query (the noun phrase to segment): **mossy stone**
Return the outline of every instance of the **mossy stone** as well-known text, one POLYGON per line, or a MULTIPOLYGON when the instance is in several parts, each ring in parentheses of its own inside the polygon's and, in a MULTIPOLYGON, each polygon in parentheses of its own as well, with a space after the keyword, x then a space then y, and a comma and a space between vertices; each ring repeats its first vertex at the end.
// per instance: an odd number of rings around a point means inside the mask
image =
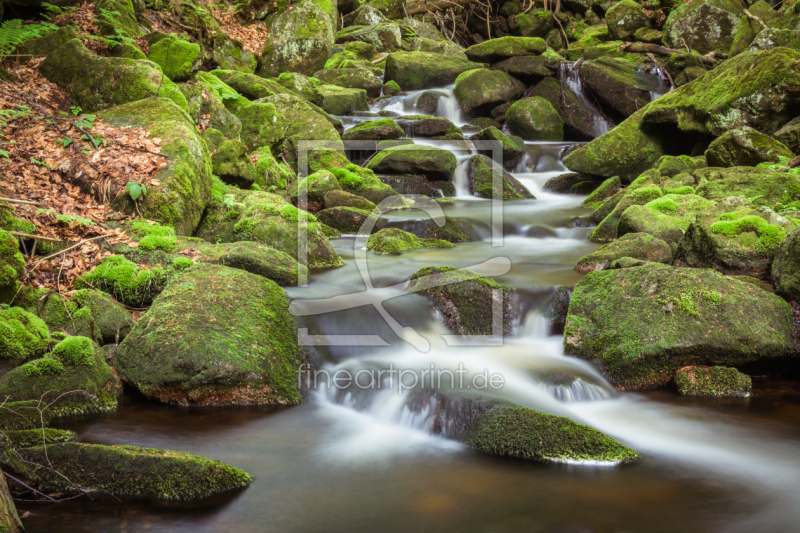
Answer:
POLYGON ((672 10, 664 23, 664 41, 667 46, 678 49, 684 41, 692 43, 692 48, 702 54, 706 54, 712 51, 727 53, 730 48, 740 23, 743 12, 743 8, 739 3, 732 0, 692 0, 672 10))
POLYGON ((608 27, 609 38, 612 40, 617 40, 630 41, 637 29, 644 28, 648 21, 647 17, 644 12, 641 5, 633 0, 622 0, 619 2, 615 3, 613 7, 606 12, 605 16, 608 27))
POLYGON ((248 188, 257 181, 256 168, 252 161, 248 155, 248 148, 241 142, 237 140, 226 140, 218 147, 212 157, 212 165, 214 173, 227 183, 238 186, 241 188, 248 188))
POLYGON ((776 163, 782 158, 790 159, 794 158, 794 154, 782 143, 749 127, 743 127, 728 131, 713 141, 705 152, 705 156, 708 166, 713 167, 756 166, 761 163, 769 162, 776 163))
POLYGON ((717 397, 749 397, 752 389, 752 381, 750 377, 733 368, 717 366, 713 367, 689 366, 678 370, 675 377, 675 382, 681 395, 717 397))
POLYGON ((396 228, 386 228, 372 234, 369 238, 366 245, 367 249, 374 253, 388 255, 398 255, 410 250, 425 248, 452 248, 454 245, 448 241, 432 239, 420 239, 412 234, 396 228))
POLYGON ((325 208, 342 207, 351 207, 368 211, 375 210, 376 204, 362 197, 340 190, 330 190, 324 194, 324 202, 325 208))
POLYGON ((333 207, 324 209, 319 212, 317 216, 320 222, 345 234, 359 234, 365 231, 369 233, 379 230, 383 226, 384 222, 380 220, 377 215, 370 211, 352 207, 333 207))
POLYGON ((366 168, 378 173, 399 174, 411 174, 424 175, 428 180, 451 181, 455 172, 456 158, 452 152, 437 147, 429 146, 403 145, 389 148, 379 153, 369 161, 366 168))
POLYGON ((342 138, 344 140, 389 140, 398 139, 404 136, 404 130, 392 119, 387 118, 374 121, 367 121, 360 123, 346 131, 342 138))
POLYGON ((463 73, 458 76, 455 83, 454 93, 462 112, 462 116, 483 115, 488 115, 489 111, 498 105, 511 100, 515 100, 523 94, 526 88, 523 83, 504 72, 498 70, 480 69, 475 69, 463 73))
POLYGON ((378 24, 360 25, 356 25, 348 27, 336 33, 335 40, 336 44, 341 44, 354 41, 361 41, 374 45, 378 52, 386 52, 391 53, 402 49, 402 36, 399 25, 393 22, 383 22, 378 24))
POLYGON ((367 94, 364 89, 350 88, 346 88, 335 85, 320 85, 317 89, 320 105, 324 111, 333 115, 349 115, 357 111, 364 111, 368 109, 367 100, 367 94))
POLYGON ((782 143, 791 151, 796 154, 800 153, 800 115, 798 117, 788 122, 773 134, 774 139, 782 143))
POLYGON ((796 228, 789 233, 782 243, 778 251, 776 252, 774 261, 772 265, 772 275, 775 285, 775 290, 780 294, 785 295, 788 299, 800 302, 800 228, 796 228))
POLYGON ((506 121, 511 132, 526 140, 555 141, 563 141, 563 134, 564 122, 550 103, 541 97, 529 97, 515 102, 506 113, 506 121))
MULTIPOLYGON (((209 75, 215 77, 229 87, 249 99, 254 100, 277 94, 285 94, 298 95, 293 91, 288 89, 275 80, 263 78, 252 73, 234 70, 218 69, 210 72, 209 75)), ((210 82, 214 78, 208 78, 210 82)))
POLYGON ((45 352, 51 340, 47 325, 44 321, 37 316, 18 307, 0 309, 0 358, 4 365, 17 366, 29 360, 42 356, 45 352))
POLYGON ((13 236, 6 231, 0 229, 0 293, 5 299, 5 293, 14 293, 18 283, 18 279, 21 278, 25 271, 25 259, 20 250, 17 238, 13 236))
POLYGON ((250 52, 244 49, 243 45, 240 41, 228 38, 223 34, 218 34, 213 41, 212 56, 219 69, 232 70, 248 73, 254 73, 258 65, 256 57, 250 52))
POLYGON ((174 35, 158 41, 150 47, 149 59, 161 67, 163 73, 172 81, 187 81, 198 70, 202 63, 202 52, 199 44, 186 41, 174 35))
POLYGON ((516 37, 508 36, 488 40, 482 43, 474 45, 466 49, 465 52, 470 61, 486 63, 495 63, 507 58, 517 56, 523 56, 540 55, 546 51, 547 47, 545 42, 542 38, 534 37, 516 37))
MULTIPOLYGON (((641 81, 640 71, 642 67, 633 62, 618 58, 605 57, 584 62, 579 71, 580 79, 605 108, 626 117, 631 115, 651 102, 651 88, 641 81)), ((641 7, 632 0, 623 0, 635 4, 641 12, 641 7)))
POLYGON ((535 199, 534 195, 514 177, 490 159, 482 155, 472 156, 467 165, 467 175, 470 191, 474 195, 482 198, 510 200, 535 199), (499 174, 499 187, 495 183, 495 173, 499 174))
POLYGON ((156 267, 150 270, 145 270, 123 256, 113 255, 106 258, 91 271, 83 276, 83 280, 76 281, 75 286, 80 289, 87 288, 95 288, 111 294, 116 300, 128 305, 140 307, 150 304, 165 286, 169 275, 160 267, 156 267))
POLYGON ((47 428, 41 429, 13 430, 5 432, 12 447, 17 448, 24 448, 76 441, 78 437, 77 433, 67 430, 47 428))
POLYGON ((325 68, 315 73, 314 78, 318 80, 324 85, 332 85, 352 89, 363 89, 369 98, 376 98, 381 95, 382 81, 371 72, 360 68, 337 68, 333 69, 325 68))
MULTIPOLYGON (((527 152, 527 147, 522 139, 518 136, 505 134, 495 127, 491 126, 482 130, 471 137, 470 140, 491 141, 497 141, 502 143, 502 163, 504 168, 508 170, 512 170, 517 167, 522 158, 527 152)), ((486 154, 491 156, 491 152, 486 154)))
POLYGON ((670 246, 665 242, 646 233, 630 233, 620 237, 612 243, 604 245, 598 250, 579 259, 574 269, 581 273, 604 270, 610 267, 611 263, 621 258, 626 257, 649 262, 655 262, 669 264, 672 260, 672 254, 670 246))
POLYGON ((130 331, 134 324, 131 313, 105 293, 94 289, 82 289, 74 292, 72 298, 81 308, 90 308, 95 325, 97 337, 105 343, 118 344, 130 331))
POLYGON ((259 59, 258 74, 267 77, 274 77, 283 72, 296 72, 310 76, 322 68, 331 55, 334 41, 334 22, 313 0, 304 0, 290 9, 277 14, 269 23, 269 38, 259 59))
POLYGON ((476 63, 462 58, 431 53, 419 52, 393 52, 387 57, 384 82, 394 81, 406 91, 418 90, 443 87, 454 83, 459 74, 466 71, 483 67, 482 63, 476 63))

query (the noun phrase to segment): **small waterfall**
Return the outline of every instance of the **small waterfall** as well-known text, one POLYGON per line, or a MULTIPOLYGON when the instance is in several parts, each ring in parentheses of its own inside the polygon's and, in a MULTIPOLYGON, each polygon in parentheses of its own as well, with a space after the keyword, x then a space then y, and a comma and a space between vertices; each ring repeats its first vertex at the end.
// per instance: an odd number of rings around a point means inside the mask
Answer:
POLYGON ((591 113, 593 118, 592 129, 592 133, 596 137, 608 132, 614 127, 613 123, 606 119, 601 110, 592 102, 587 97, 586 93, 579 75, 579 69, 573 69, 574 63, 561 63, 558 73, 558 78, 562 85, 572 92, 577 98, 581 105, 591 113))
POLYGON ((472 156, 470 155, 457 156, 457 164, 453 178, 453 184, 456 190, 456 197, 472 197, 469 190, 469 186, 467 174, 467 168, 469 160, 472 156))
POLYGON ((636 76, 637 82, 648 90, 652 102, 672 89, 670 82, 665 70, 661 66, 655 65, 649 65, 647 66, 639 67, 636 72, 636 76))
POLYGON ((415 115, 419 114, 428 115, 444 118, 460 127, 468 124, 462 120, 460 108, 453 92, 454 84, 448 87, 415 91, 410 91, 394 97, 382 99, 373 104, 370 109, 372 112, 385 111, 396 113, 400 116, 405 115, 415 115), (431 106, 432 102, 423 98, 423 95, 436 96, 437 100, 435 107, 431 106))

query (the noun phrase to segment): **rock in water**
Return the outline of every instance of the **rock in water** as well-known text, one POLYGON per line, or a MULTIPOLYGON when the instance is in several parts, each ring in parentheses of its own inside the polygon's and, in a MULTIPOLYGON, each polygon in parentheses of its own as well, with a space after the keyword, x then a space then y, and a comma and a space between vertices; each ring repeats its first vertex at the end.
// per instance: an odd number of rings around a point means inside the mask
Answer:
POLYGON ((483 69, 476 69, 461 73, 455 81, 454 93, 464 116, 488 115, 491 110, 498 105, 519 98, 527 88, 520 81, 502 71, 483 69))
POLYGON ((49 490, 70 493, 76 492, 76 485, 92 492, 163 501, 196 500, 234 489, 246 487, 251 481, 251 477, 244 471, 214 460, 181 452, 123 445, 108 446, 82 443, 61 443, 43 447, 25 448, 18 451, 24 460, 39 464, 52 464, 53 469, 41 467, 29 467, 29 476, 39 480, 38 486, 49 490))
POLYGON ((535 199, 525 186, 501 167, 485 156, 477 155, 470 158, 467 168, 467 174, 470 191, 473 195, 483 198, 508 200, 535 199), (495 171, 499 176, 499 186, 495 186, 494 177, 495 171))
POLYGON ((655 262, 669 264, 672 260, 672 253, 668 243, 644 233, 630 233, 609 244, 604 245, 597 251, 587 255, 578 260, 574 270, 583 273, 604 270, 610 267, 612 263, 618 259, 625 257, 643 260, 649 262, 655 262))
POLYGON ((124 379, 150 398, 185 405, 254 404, 294 404, 300 401, 297 379, 299 366, 304 362, 301 350, 296 343, 297 334, 295 321, 288 311, 289 300, 283 290, 272 281, 244 271, 211 264, 200 264, 176 276, 153 303, 145 320, 140 320, 117 350, 115 367, 124 379))
POLYGON ((679 369, 676 374, 675 381, 679 392, 683 395, 721 397, 749 397, 752 389, 752 381, 750 377, 733 368, 721 367, 706 367, 690 366, 679 369))
POLYGON ((712 270, 679 268, 658 264, 649 264, 644 266, 590 273, 577 284, 572 295, 565 329, 564 346, 566 353, 597 361, 613 385, 625 389, 641 389, 663 385, 672 379, 676 370, 687 365, 733 365, 764 363, 779 357, 791 355, 794 348, 791 307, 784 300, 757 287, 728 277, 712 270))

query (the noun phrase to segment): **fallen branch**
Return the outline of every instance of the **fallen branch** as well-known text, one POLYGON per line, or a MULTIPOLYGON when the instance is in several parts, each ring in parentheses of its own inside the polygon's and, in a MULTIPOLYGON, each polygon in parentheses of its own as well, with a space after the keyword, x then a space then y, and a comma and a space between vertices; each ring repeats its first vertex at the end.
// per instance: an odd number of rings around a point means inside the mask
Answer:
POLYGON ((478 3, 478 0, 420 0, 406 4, 406 11, 409 16, 428 12, 432 12, 473 3, 478 3))
POLYGON ((31 491, 44 497, 56 503, 60 503, 60 502, 49 496, 33 488, 11 475, 4 471, 3 472, 4 475, 15 482, 31 491))
POLYGON ((781 169, 781 172, 788 172, 789 169, 800 167, 800 156, 797 156, 788 163, 786 169, 781 169))
POLYGON ((758 23, 764 30, 768 29, 768 26, 759 18, 753 14, 747 9, 742 10, 746 16, 750 19, 758 23))
POLYGON ((39 240, 51 242, 63 242, 59 239, 37 235, 13 231, 6 232, 13 236, 20 237, 28 239, 39 240))
POLYGON ((383 61, 387 58, 389 54, 383 54, 383 55, 376 59, 371 61, 372 64, 377 64, 383 61))
POLYGON ((40 206, 42 204, 38 202, 8 198, 0 197, 0 201, 23 204, 40 206))
POLYGON ((88 242, 102 238, 106 238, 110 235, 100 235, 87 239, 85 239, 69 247, 41 259, 37 264, 37 265, 43 261, 47 260, 62 254, 79 246, 88 242))

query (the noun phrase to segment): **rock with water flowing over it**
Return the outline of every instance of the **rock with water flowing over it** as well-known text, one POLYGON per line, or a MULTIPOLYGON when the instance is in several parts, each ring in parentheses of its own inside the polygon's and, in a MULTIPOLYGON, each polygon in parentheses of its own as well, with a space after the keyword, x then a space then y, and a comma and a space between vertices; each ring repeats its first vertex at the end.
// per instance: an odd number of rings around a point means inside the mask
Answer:
POLYGON ((750 377, 733 368, 717 366, 713 367, 689 366, 677 370, 675 381, 680 394, 694 396, 723 397, 749 397, 752 389, 752 381, 750 377))
POLYGON ((467 165, 467 175, 470 191, 473 195, 483 198, 509 200, 535 199, 534 195, 514 177, 490 159, 482 155, 472 156, 467 165), (497 183, 494 182, 497 176, 497 183))
POLYGON ((42 447, 22 448, 17 451, 25 460, 35 465, 52 464, 52 469, 39 466, 27 466, 24 478, 31 478, 33 484, 41 489, 62 492, 69 494, 86 492, 93 493, 94 497, 109 495, 161 501, 176 501, 197 500, 249 485, 251 477, 244 471, 214 460, 177 451, 152 449, 125 445, 110 446, 80 443, 60 443, 42 447))
POLYGON ((526 88, 523 83, 502 71, 483 69, 477 69, 461 73, 455 81, 454 93, 459 104, 463 116, 486 116, 495 107, 500 104, 517 99, 524 93, 526 88))
POLYGON ((784 300, 757 287, 712 270, 679 268, 653 263, 644 266, 590 273, 576 285, 570 304, 563 345, 566 353, 596 361, 615 386, 625 389, 641 389, 663 385, 672 379, 676 370, 687 365, 766 365, 778 358, 792 355, 795 346, 792 323, 792 309, 784 300))
POLYGON ((624 464, 639 461, 640 454, 595 429, 575 422, 570 419, 541 412, 525 407, 505 402, 497 402, 492 407, 482 412, 462 436, 463 441, 474 448, 488 454, 540 461, 572 464, 595 463, 624 464))
POLYGON ((558 113, 548 101, 539 97, 530 97, 515 102, 506 112, 506 121, 511 132, 526 140, 553 141, 563 141, 563 122, 558 113))
POLYGON ((621 237, 609 244, 604 245, 598 250, 579 259, 575 267, 576 272, 584 273, 605 270, 616 260, 625 257, 643 260, 643 261, 669 264, 672 260, 672 253, 668 243, 644 233, 631 233, 621 237))
POLYGON ((796 67, 800 52, 780 48, 765 52, 745 52, 725 62, 696 81, 667 93, 635 113, 609 133, 572 152, 564 159, 564 163, 570 170, 585 174, 606 177, 620 176, 624 181, 629 181, 651 167, 662 156, 668 153, 690 155, 697 141, 701 142, 709 136, 719 136, 731 129, 749 126, 765 134, 772 134, 787 122, 797 116, 800 91, 800 72, 796 67))
POLYGON ((451 181, 456 167, 456 157, 452 152, 440 148, 429 146, 404 145, 389 148, 379 153, 367 164, 367 168, 377 173, 394 174, 409 174, 424 175, 428 180, 437 181, 451 181))
POLYGON ((394 81, 404 90, 408 91, 443 87, 454 83, 458 75, 469 70, 483 67, 483 63, 477 63, 461 58, 430 53, 418 52, 397 52, 389 54, 386 60, 385 82, 394 81))
POLYGON ((772 265, 772 277, 775 284, 776 291, 789 299, 800 302, 800 228, 796 228, 790 232, 775 255, 775 259, 772 265))
POLYGON ((582 102, 580 97, 571 89, 569 83, 564 83, 553 77, 547 77, 534 86, 529 96, 543 98, 551 104, 564 122, 564 135, 584 139, 593 139, 606 132, 606 125, 613 125, 612 121, 598 108, 596 111, 591 110, 582 102))
POLYGON ((296 343, 296 323, 288 311, 289 300, 283 290, 274 282, 241 270, 210 264, 199 264, 175 276, 167 287, 156 299, 148 312, 147 320, 140 320, 116 351, 115 368, 126 382, 135 387, 149 398, 185 405, 260 404, 295 404, 301 400, 297 382, 297 371, 305 359, 296 343))
POLYGON ((631 115, 651 102, 651 88, 640 80, 642 67, 627 60, 615 58, 600 58, 600 59, 584 62, 580 69, 580 78, 593 95, 597 97, 601 104, 606 108, 627 117, 631 115))
POLYGON ((292 6, 292 10, 285 10, 274 17, 270 22, 269 33, 271 37, 266 43, 259 61, 258 73, 264 77, 277 76, 283 72, 297 72, 302 74, 311 75, 324 67, 326 61, 331 56, 334 40, 334 21, 314 0, 304 0, 292 6))
POLYGON ((468 336, 503 336, 511 334, 515 320, 513 301, 513 290, 502 286, 490 279, 470 270, 447 267, 424 267, 411 276, 407 290, 427 297, 442 317, 446 327, 454 334, 468 336))
POLYGON ((787 147, 780 142, 749 127, 744 127, 728 131, 713 141, 704 154, 709 167, 757 166, 758 164, 768 162, 776 163, 782 158, 791 159, 795 156, 787 147))
POLYGON ((672 11, 664 24, 665 44, 672 48, 682 48, 684 43, 691 43, 691 48, 703 54, 715 51, 727 53, 732 44, 743 14, 743 6, 734 0, 693 0, 672 11))

